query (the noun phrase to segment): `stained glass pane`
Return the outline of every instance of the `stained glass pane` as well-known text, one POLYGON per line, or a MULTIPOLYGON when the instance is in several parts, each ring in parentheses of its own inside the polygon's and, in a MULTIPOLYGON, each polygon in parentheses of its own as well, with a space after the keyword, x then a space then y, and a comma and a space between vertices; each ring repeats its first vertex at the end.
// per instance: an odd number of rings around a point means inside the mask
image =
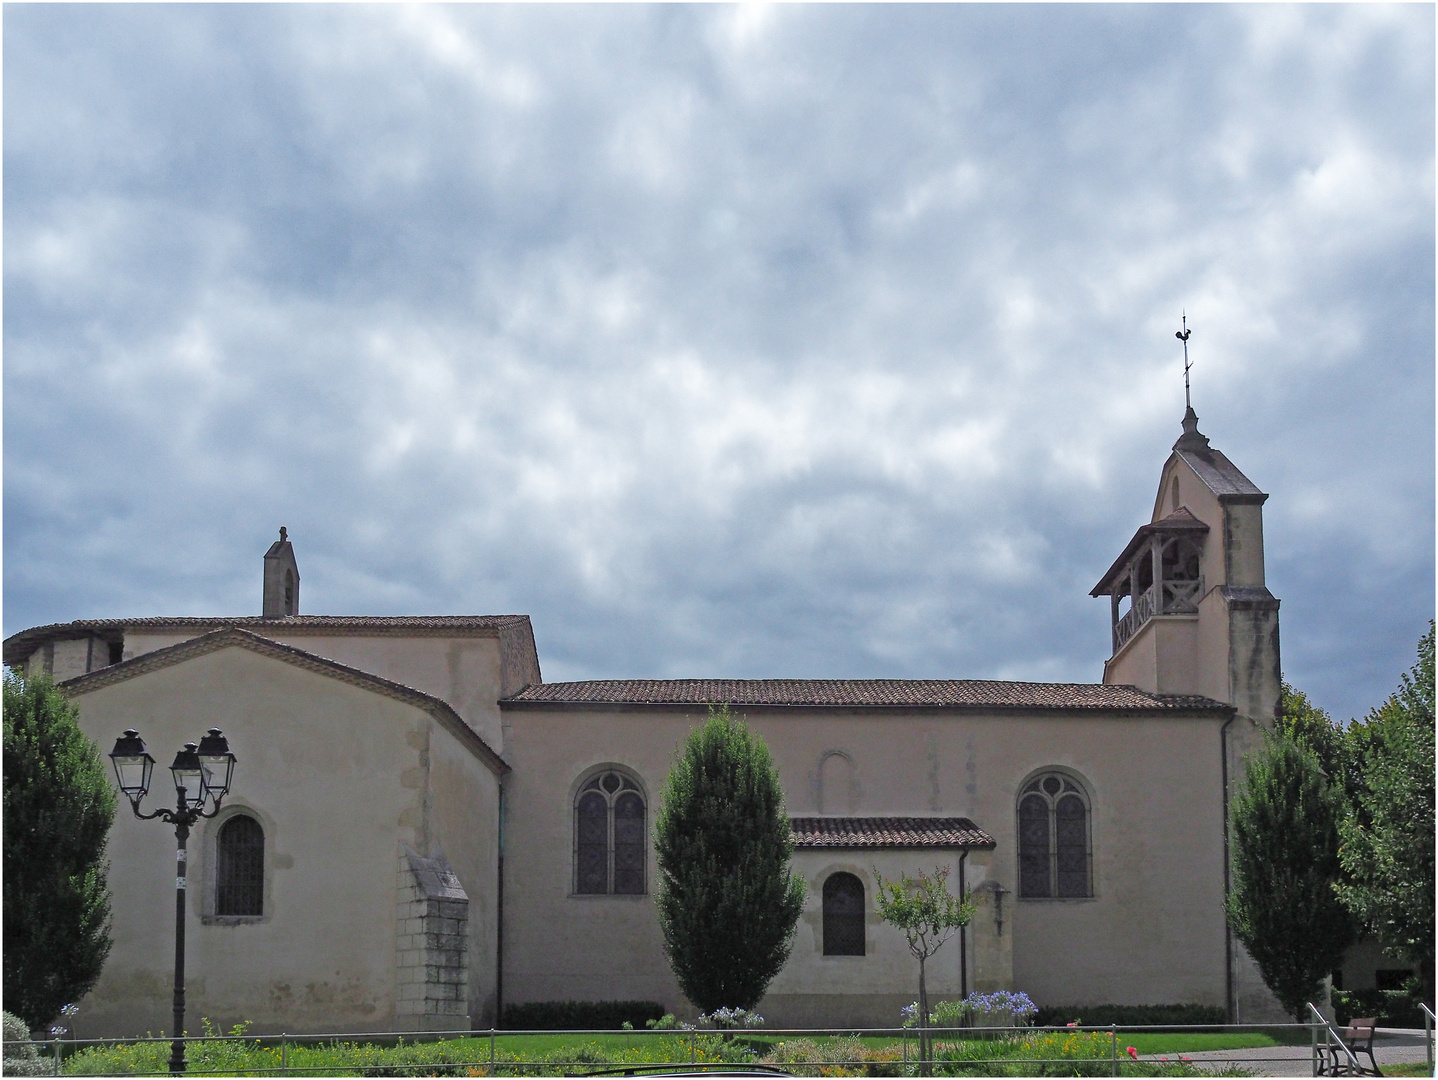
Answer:
POLYGON ((644 890, 645 851, 644 838, 644 805, 642 799, 634 792, 625 792, 615 801, 614 812, 615 857, 614 862, 614 892, 618 894, 641 894, 644 890))
POLYGON ((823 893, 823 951, 825 955, 865 955, 864 914, 864 891, 862 883, 854 875, 842 872, 831 875, 825 882, 823 893))
POLYGON ((1050 829, 1048 804, 1041 796, 1029 795, 1020 804, 1019 848, 1020 862, 1020 896, 1025 897, 1046 897, 1052 895, 1050 883, 1050 829))
POLYGON ((1087 812, 1082 800, 1073 795, 1067 795, 1058 802, 1055 813, 1058 881, 1058 895, 1062 897, 1089 896, 1087 841, 1087 812))
POLYGON ((581 798, 577 812, 577 892, 585 894, 602 894, 608 892, 608 811, 605 799, 597 793, 588 793, 581 798))

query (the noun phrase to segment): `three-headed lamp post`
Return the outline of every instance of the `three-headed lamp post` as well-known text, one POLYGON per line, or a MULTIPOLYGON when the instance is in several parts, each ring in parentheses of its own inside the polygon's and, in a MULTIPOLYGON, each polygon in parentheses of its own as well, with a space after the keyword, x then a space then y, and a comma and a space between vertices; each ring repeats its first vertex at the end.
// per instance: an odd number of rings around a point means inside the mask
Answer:
POLYGON ((128 798, 136 817, 142 820, 157 818, 174 825, 177 841, 175 955, 173 1002, 175 1036, 169 1063, 170 1073, 183 1073, 187 1067, 184 1054, 186 846, 190 828, 197 820, 213 817, 219 811, 221 801, 228 792, 236 759, 220 729, 211 727, 199 743, 185 743, 170 768, 176 790, 176 809, 162 808, 150 813, 140 813, 140 803, 148 791, 155 762, 135 729, 127 729, 117 741, 111 757, 121 791, 128 798))

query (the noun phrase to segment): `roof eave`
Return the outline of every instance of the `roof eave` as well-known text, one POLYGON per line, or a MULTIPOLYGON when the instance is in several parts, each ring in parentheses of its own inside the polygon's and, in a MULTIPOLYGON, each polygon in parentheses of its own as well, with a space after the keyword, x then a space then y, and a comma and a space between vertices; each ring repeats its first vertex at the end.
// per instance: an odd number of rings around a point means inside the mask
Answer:
POLYGON ((1198 521, 1194 524, 1180 523, 1163 524, 1161 521, 1148 523, 1139 528, 1120 554, 1090 593, 1091 598, 1110 594, 1112 583, 1143 541, 1156 532, 1210 532, 1208 524, 1198 521))

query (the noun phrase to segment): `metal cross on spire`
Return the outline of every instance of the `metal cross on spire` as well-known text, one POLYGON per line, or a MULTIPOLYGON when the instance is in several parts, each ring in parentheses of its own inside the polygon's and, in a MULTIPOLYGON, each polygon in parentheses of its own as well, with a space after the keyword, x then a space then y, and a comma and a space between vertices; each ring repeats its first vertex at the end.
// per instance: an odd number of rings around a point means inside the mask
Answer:
POLYGON ((1191 366, 1187 351, 1187 342, 1192 332, 1186 327, 1186 310, 1182 316, 1183 329, 1174 336, 1183 342, 1184 356, 1185 401, 1187 409, 1191 411, 1189 371, 1191 366))

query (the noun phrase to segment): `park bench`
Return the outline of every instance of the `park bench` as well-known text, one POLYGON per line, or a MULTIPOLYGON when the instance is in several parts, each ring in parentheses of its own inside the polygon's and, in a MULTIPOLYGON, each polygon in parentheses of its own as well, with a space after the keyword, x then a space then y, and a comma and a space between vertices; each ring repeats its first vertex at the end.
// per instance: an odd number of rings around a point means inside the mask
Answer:
POLYGON ((1358 1063, 1357 1075, 1382 1076, 1373 1053, 1373 1043, 1376 1032, 1377 1018, 1353 1018, 1341 1033, 1341 1039, 1352 1055, 1351 1059, 1340 1047, 1322 1044, 1318 1046, 1319 1061, 1317 1075, 1332 1076, 1353 1075, 1353 1068, 1349 1061, 1357 1063, 1359 1054, 1367 1054, 1371 1067, 1366 1069, 1358 1063))

